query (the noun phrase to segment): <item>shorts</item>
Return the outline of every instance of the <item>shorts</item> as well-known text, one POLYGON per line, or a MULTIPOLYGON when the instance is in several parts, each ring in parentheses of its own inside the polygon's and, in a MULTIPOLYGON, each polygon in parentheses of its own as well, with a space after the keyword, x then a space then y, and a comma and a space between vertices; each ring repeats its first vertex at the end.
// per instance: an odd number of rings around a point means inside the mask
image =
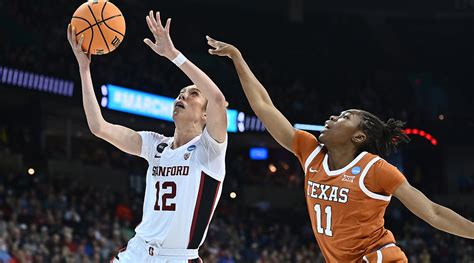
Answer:
POLYGON ((145 241, 139 237, 136 236, 129 240, 126 247, 119 251, 117 255, 112 260, 111 258, 110 263, 138 263, 136 262, 145 263, 202 263, 202 262, 197 253, 197 249, 193 250, 189 249, 172 249, 162 248, 145 241))
POLYGON ((405 254, 399 247, 392 243, 382 247, 379 249, 368 254, 363 257, 363 262, 370 263, 392 262, 395 263, 404 263, 408 262, 408 260, 405 254))

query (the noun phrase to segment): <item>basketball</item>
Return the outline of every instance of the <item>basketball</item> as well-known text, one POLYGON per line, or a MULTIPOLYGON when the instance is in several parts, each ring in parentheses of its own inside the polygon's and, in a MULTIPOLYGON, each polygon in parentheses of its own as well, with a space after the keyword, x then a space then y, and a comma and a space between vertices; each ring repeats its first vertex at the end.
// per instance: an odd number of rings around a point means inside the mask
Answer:
POLYGON ((78 37, 82 34, 84 34, 84 39, 82 45, 82 49, 86 52, 95 55, 101 55, 109 53, 116 49, 124 39, 126 27, 125 20, 120 10, 112 3, 105 0, 90 0, 83 4, 75 11, 71 20, 71 25, 76 28, 76 36, 78 37))

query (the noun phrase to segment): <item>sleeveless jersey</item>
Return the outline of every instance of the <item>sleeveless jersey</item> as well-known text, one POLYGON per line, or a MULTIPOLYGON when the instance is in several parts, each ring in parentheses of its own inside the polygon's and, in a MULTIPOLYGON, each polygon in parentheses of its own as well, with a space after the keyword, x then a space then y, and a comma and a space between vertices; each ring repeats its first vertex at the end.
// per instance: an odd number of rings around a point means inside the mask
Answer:
POLYGON ((295 154, 298 158, 305 172, 305 194, 313 231, 319 246, 327 262, 362 262, 363 256, 385 245, 395 242, 393 234, 384 228, 384 214, 393 193, 406 179, 396 168, 377 156, 363 151, 350 163, 344 168, 337 170, 329 171, 327 150, 312 134, 301 131, 296 131, 292 147, 295 154))
POLYGON ((144 200, 142 221, 135 229, 136 234, 144 240, 163 248, 184 249, 197 249, 203 242, 207 233, 209 224, 220 197, 225 173, 225 156, 227 145, 227 140, 223 143, 217 143, 209 134, 205 128, 203 133, 177 149, 171 149, 173 137, 166 137, 160 134, 152 132, 139 132, 142 139, 142 145, 141 156, 148 161, 149 166, 146 176, 146 187, 144 200))

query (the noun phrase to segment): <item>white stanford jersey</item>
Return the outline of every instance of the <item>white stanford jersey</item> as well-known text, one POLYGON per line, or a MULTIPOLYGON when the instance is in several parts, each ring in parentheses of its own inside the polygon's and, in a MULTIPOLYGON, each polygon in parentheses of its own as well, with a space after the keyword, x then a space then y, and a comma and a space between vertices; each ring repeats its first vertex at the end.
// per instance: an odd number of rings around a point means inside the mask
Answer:
POLYGON ((148 161, 149 166, 146 177, 146 189, 144 201, 142 222, 135 229, 137 235, 145 241, 157 244, 159 247, 173 249, 190 249, 197 250, 204 241, 210 221, 221 194, 222 184, 225 174, 225 156, 227 145, 227 140, 223 143, 218 143, 211 137, 205 128, 203 133, 177 149, 171 149, 173 137, 168 137, 152 132, 139 132, 142 138, 142 145, 141 156, 148 161))

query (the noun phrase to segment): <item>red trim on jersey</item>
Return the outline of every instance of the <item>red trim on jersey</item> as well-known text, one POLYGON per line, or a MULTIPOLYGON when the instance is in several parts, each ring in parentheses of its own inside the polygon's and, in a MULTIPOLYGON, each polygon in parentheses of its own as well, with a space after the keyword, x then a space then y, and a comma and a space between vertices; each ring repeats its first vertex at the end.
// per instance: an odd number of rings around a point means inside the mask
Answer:
POLYGON ((214 199, 212 206, 212 211, 209 216, 208 223, 209 226, 214 210, 214 209, 216 202, 218 194, 220 188, 221 182, 219 181, 217 185, 215 194, 214 199))
MULTIPOLYGON (((205 178, 206 174, 203 172, 201 172, 201 177, 198 195, 196 201, 195 209, 194 211, 192 223, 190 231, 189 240, 190 243, 191 242, 194 232, 198 216, 199 209, 202 195, 203 185, 204 187, 205 178)), ((189 247, 189 242, 188 244, 189 247)))

